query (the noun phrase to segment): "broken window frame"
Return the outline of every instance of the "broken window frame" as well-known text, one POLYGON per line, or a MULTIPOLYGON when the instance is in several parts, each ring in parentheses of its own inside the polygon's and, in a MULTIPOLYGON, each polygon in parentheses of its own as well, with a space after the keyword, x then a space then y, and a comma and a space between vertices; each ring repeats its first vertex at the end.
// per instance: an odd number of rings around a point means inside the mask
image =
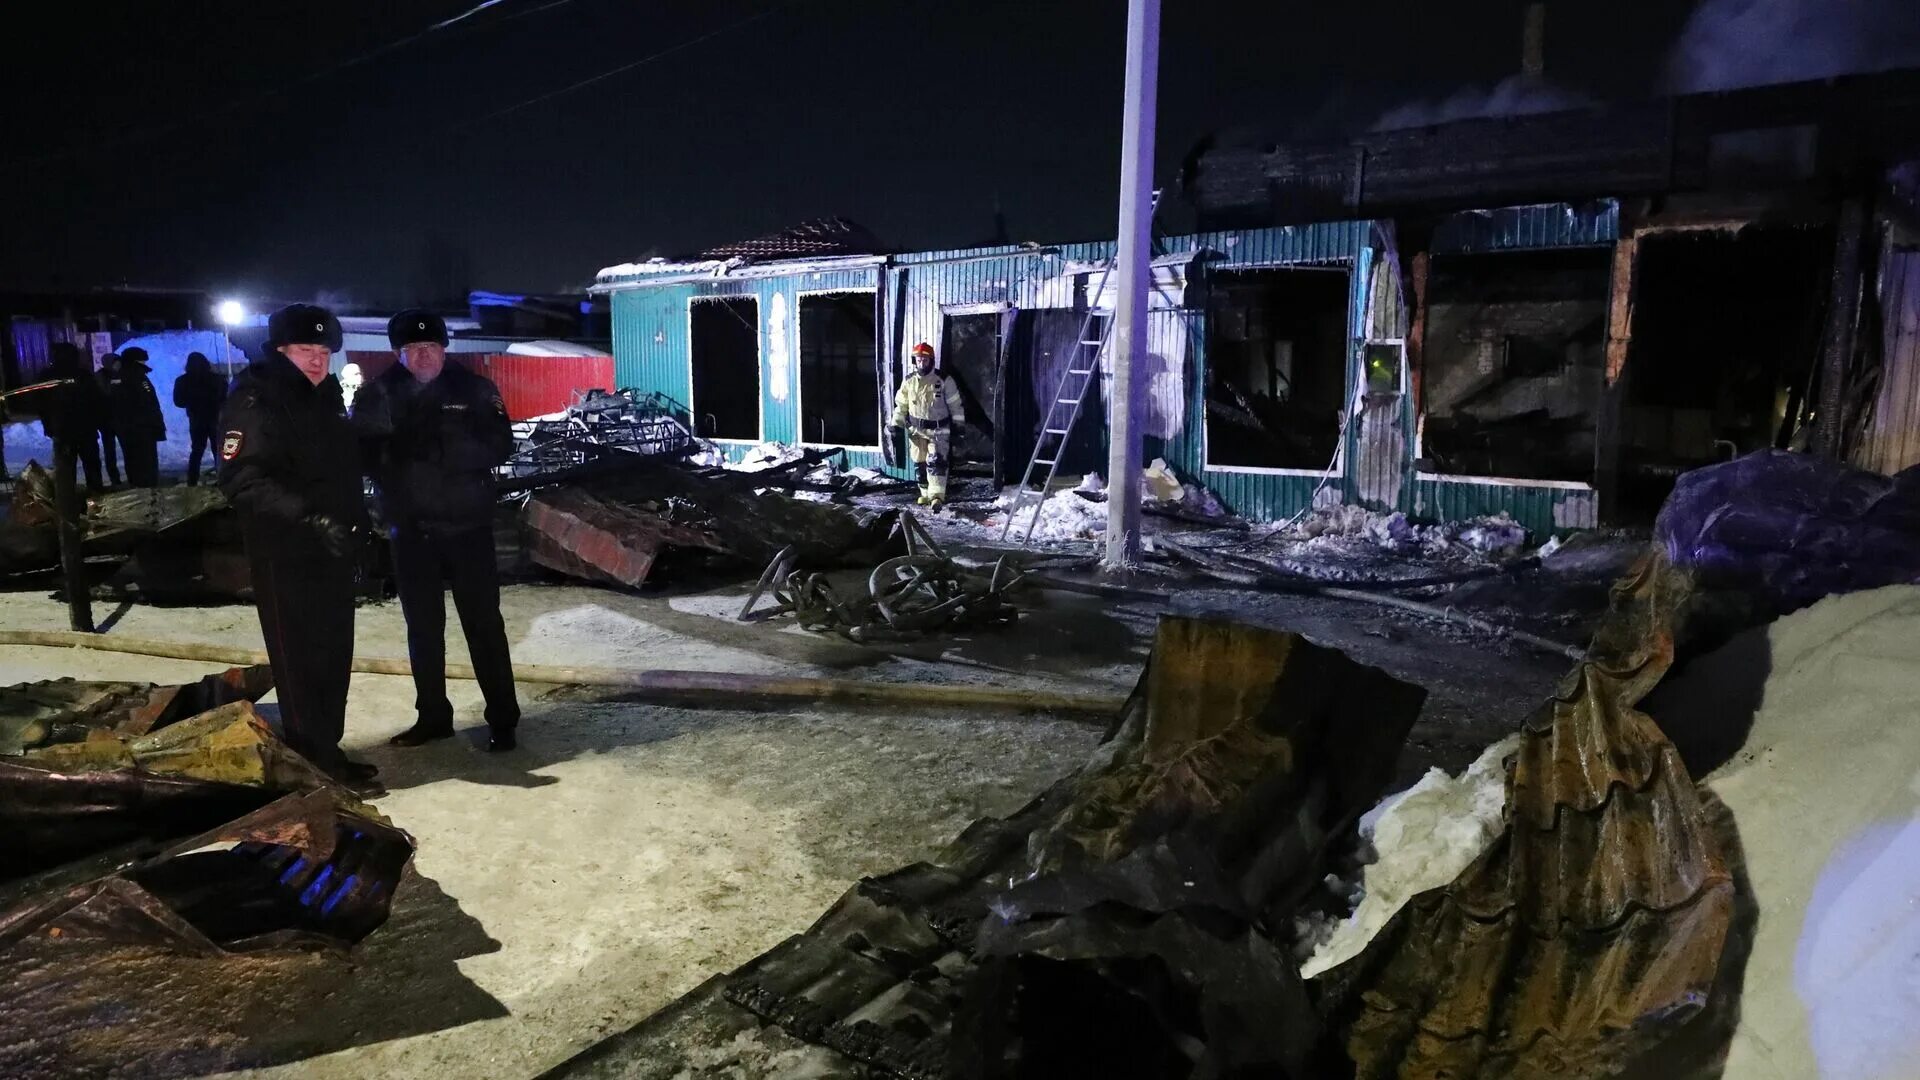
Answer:
POLYGON ((1208 265, 1209 292, 1217 275, 1260 273, 1273 271, 1336 272, 1346 277, 1346 312, 1342 333, 1346 354, 1342 379, 1342 403, 1338 415, 1337 447, 1331 468, 1290 468, 1215 464, 1211 459, 1210 426, 1206 410, 1206 381, 1214 360, 1212 319, 1214 312, 1210 297, 1201 304, 1205 366, 1197 372, 1201 405, 1197 418, 1200 429, 1202 471, 1243 475, 1286 476, 1336 480, 1344 478, 1347 472, 1349 426, 1356 398, 1352 391, 1357 366, 1354 330, 1355 310, 1353 279, 1356 269, 1351 258, 1321 262, 1208 265))
MULTIPOLYGON (((868 444, 821 442, 807 440, 805 428, 806 415, 804 403, 804 331, 802 327, 802 303, 806 297, 833 295, 861 295, 873 300, 879 295, 876 287, 838 287, 795 290, 792 320, 794 370, 793 389, 794 421, 798 444, 804 448, 857 450, 878 453, 882 451, 881 442, 887 430, 888 404, 883 398, 885 391, 876 377, 874 408, 876 416, 876 433, 874 441, 868 444)), ((876 319, 873 344, 875 356, 880 356, 882 350, 881 327, 876 319)))
POLYGON ((764 325, 761 321, 761 297, 756 293, 723 293, 688 297, 684 314, 686 330, 687 409, 692 428, 697 438, 714 443, 753 446, 766 441, 766 346, 764 325), (707 436, 699 434, 699 407, 695 391, 694 360, 693 308, 696 303, 745 301, 752 304, 754 311, 756 378, 756 434, 753 438, 707 436))
MULTIPOLYGON (((1437 472, 1420 468, 1420 463, 1428 460, 1424 446, 1425 432, 1430 396, 1423 392, 1414 412, 1412 461, 1416 483, 1423 481, 1452 484, 1475 484, 1484 486, 1557 490, 1598 493, 1598 462, 1593 477, 1585 481, 1488 476, 1437 472)), ((1603 326, 1603 334, 1610 334, 1614 299, 1613 293, 1618 283, 1610 277, 1603 326)), ((1427 321, 1432 300, 1430 287, 1428 294, 1412 317, 1424 326, 1427 321)), ((1511 252, 1518 254, 1562 250, 1578 250, 1573 248, 1521 248, 1511 252)), ((1606 251, 1611 261, 1617 242, 1588 249, 1606 251)), ((1599 454, 1600 433, 1596 432, 1596 459, 1599 454)), ((1408 374, 1403 350, 1403 378, 1408 374)), ((1603 382, 1601 399, 1609 390, 1603 382)), ((1596 409, 1603 407, 1603 402, 1596 402, 1596 409)), ((1423 364, 1429 362, 1423 355, 1423 364)))

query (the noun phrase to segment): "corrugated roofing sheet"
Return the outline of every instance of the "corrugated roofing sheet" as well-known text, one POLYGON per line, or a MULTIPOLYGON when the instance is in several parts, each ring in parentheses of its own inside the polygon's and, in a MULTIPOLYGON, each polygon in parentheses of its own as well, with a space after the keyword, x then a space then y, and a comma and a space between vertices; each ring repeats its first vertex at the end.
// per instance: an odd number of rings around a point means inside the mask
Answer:
POLYGON ((1554 203, 1470 211, 1451 215, 1440 222, 1433 235, 1431 250, 1437 254, 1460 254, 1552 248, 1608 246, 1617 241, 1619 234, 1619 212, 1617 200, 1606 199, 1582 204, 1554 203))

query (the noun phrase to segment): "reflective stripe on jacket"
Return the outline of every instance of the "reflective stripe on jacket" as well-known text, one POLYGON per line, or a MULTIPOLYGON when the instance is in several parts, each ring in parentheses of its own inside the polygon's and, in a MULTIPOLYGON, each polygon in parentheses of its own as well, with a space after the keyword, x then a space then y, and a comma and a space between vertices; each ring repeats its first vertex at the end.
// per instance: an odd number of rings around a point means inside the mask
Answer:
POLYGON ((964 407, 957 385, 952 378, 935 373, 924 376, 916 372, 909 375, 901 384, 896 394, 891 423, 897 427, 907 427, 909 420, 965 422, 964 407))

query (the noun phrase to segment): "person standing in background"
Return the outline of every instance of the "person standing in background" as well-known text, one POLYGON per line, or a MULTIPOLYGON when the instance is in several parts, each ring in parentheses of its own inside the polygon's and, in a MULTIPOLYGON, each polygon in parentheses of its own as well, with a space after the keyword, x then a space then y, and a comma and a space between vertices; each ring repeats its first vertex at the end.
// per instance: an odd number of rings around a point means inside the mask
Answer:
POLYGON ((93 421, 97 428, 105 471, 109 485, 116 487, 123 483, 116 453, 116 439, 110 403, 114 385, 118 378, 121 362, 119 354, 107 351, 101 358, 98 371, 93 374, 94 388, 88 396, 88 404, 93 410, 93 421))
POLYGON ((150 369, 145 349, 132 346, 121 353, 120 375, 114 384, 109 403, 113 426, 120 441, 126 464, 126 478, 129 486, 150 488, 159 486, 157 445, 166 438, 165 422, 156 392, 148 376, 150 369))
POLYGON ((71 343, 57 342, 52 345, 49 376, 64 383, 52 393, 51 400, 41 405, 40 415, 43 432, 50 440, 71 442, 84 474, 88 494, 101 492, 101 465, 98 440, 98 418, 101 412, 98 386, 83 354, 71 343))
POLYGON ((175 380, 173 391, 173 404, 187 414, 191 443, 190 455, 187 466, 187 485, 197 486, 202 455, 209 447, 212 435, 227 394, 226 380, 213 370, 208 358, 200 352, 193 352, 187 358, 184 374, 175 380))

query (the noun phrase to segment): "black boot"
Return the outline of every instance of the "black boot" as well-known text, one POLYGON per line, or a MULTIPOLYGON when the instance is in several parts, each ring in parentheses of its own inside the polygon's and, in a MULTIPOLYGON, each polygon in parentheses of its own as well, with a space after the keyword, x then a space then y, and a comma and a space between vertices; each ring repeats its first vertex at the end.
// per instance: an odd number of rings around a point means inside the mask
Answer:
POLYGON ((378 769, 369 763, 357 762, 342 755, 319 767, 323 772, 343 787, 363 798, 372 798, 386 794, 386 790, 377 778, 378 769))
POLYGON ((487 751, 491 753, 502 753, 511 751, 517 748, 516 729, 509 727, 504 728, 490 728, 490 733, 487 751))
POLYGON ((406 747, 414 747, 433 741, 452 737, 455 733, 451 722, 418 720, 412 727, 394 736, 389 740, 391 745, 406 747))

